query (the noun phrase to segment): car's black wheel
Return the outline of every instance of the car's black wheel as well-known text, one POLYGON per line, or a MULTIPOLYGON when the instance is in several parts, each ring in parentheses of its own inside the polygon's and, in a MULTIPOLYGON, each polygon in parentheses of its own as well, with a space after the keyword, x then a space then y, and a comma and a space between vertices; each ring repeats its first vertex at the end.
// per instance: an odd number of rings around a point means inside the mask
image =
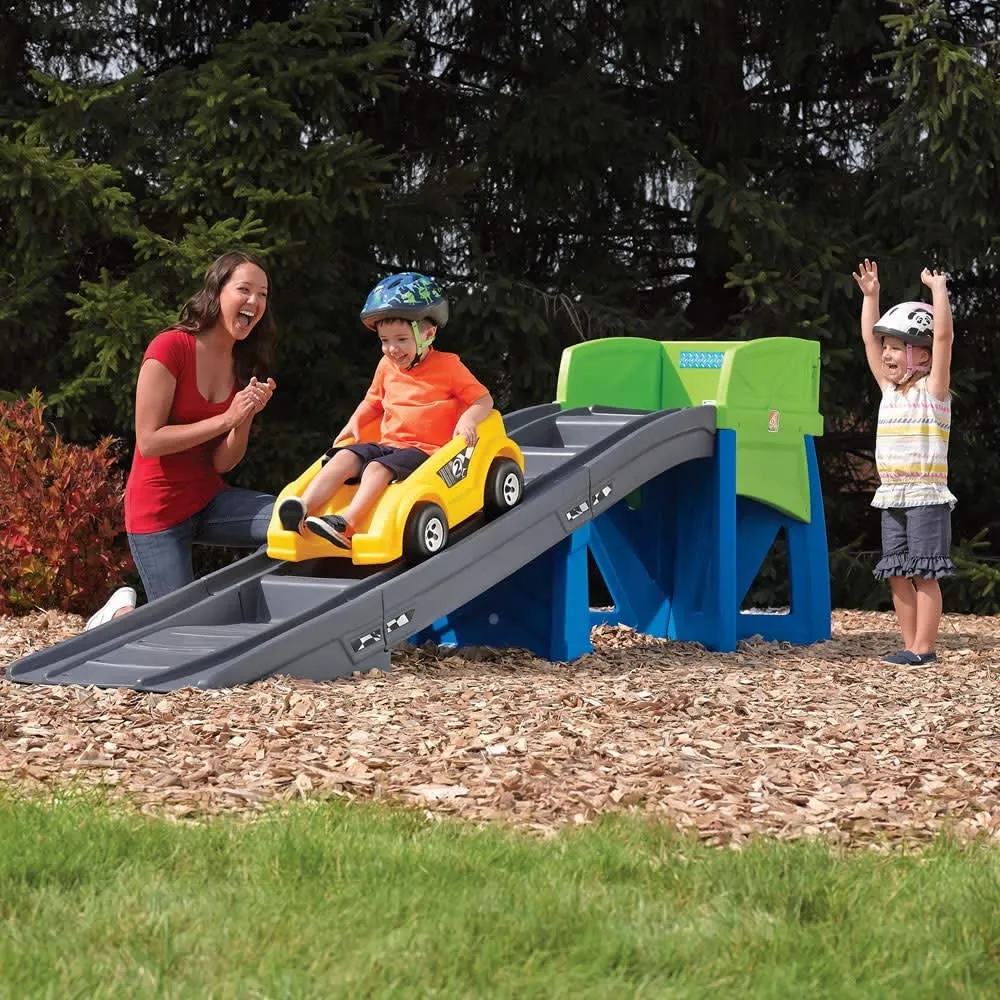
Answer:
POLYGON ((425 501, 415 505, 409 516, 404 533, 403 546, 403 554, 406 561, 413 564, 423 561, 441 551, 446 545, 449 532, 447 521, 444 511, 437 504, 425 501))
POLYGON ((493 460, 486 479, 484 501, 484 510, 488 516, 492 517, 511 509, 521 501, 524 491, 524 480, 520 467, 513 459, 500 458, 493 460))

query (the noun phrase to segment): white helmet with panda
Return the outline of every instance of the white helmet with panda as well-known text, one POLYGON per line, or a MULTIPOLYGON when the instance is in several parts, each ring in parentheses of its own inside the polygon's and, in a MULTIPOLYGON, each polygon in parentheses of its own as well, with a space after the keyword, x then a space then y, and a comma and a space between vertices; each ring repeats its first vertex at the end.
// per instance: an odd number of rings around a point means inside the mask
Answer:
POLYGON ((930 351, 933 345, 934 312, 931 304, 919 301, 909 301, 892 306, 873 327, 873 331, 881 338, 892 336, 903 342, 905 346, 906 369, 900 382, 906 382, 915 375, 921 375, 930 372, 930 365, 925 363, 917 364, 914 358, 914 347, 922 347, 930 351))
POLYGON ((907 344, 930 348, 933 343, 933 329, 934 313, 932 304, 918 301, 909 301, 895 305, 886 312, 873 327, 875 333, 881 337, 893 336, 907 344))

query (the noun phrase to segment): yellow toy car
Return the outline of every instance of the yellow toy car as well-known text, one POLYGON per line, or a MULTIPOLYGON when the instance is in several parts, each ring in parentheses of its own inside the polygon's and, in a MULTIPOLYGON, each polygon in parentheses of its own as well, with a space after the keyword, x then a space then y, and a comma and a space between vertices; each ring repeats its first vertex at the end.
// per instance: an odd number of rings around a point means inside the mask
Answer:
MULTIPOLYGON (((299 496, 333 453, 329 451, 280 492, 268 530, 268 555, 272 558, 296 562, 319 557, 350 558, 356 564, 383 564, 402 558, 413 565, 445 548, 450 530, 482 510, 490 517, 516 506, 524 495, 524 458, 518 445, 507 436, 500 413, 495 410, 480 423, 477 443, 470 447, 463 438, 457 436, 433 454, 413 473, 401 482, 390 484, 366 518, 356 528, 350 549, 342 549, 313 534, 284 530, 277 516, 278 507, 285 497, 299 496)), ((327 504, 312 513, 322 515, 341 511, 357 490, 357 483, 348 484, 339 489, 327 504)), ((361 441, 378 441, 379 421, 375 421, 363 428, 361 441)), ((337 445, 352 443, 352 439, 345 439, 337 445)))

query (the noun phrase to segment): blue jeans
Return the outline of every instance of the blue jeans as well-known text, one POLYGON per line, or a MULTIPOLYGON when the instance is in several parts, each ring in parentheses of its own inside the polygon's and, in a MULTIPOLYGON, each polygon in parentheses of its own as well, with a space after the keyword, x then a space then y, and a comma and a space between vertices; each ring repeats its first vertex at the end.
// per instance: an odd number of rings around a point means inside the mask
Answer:
POLYGON ((159 532, 135 534, 128 534, 129 546, 149 602, 193 582, 192 544, 245 548, 255 548, 265 543, 275 496, 247 489, 226 487, 204 508, 176 526, 159 532))

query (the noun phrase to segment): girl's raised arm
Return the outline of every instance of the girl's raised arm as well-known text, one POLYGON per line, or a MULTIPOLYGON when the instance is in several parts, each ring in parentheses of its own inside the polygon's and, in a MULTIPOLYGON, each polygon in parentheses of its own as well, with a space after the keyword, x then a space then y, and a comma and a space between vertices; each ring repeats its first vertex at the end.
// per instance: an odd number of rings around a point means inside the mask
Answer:
POLYGON ((881 339, 874 333, 874 326, 880 316, 879 307, 880 290, 877 263, 866 258, 859 266, 858 272, 851 273, 863 294, 863 302, 861 314, 861 331, 870 370, 878 385, 883 388, 887 382, 882 362, 882 348, 881 339))
POLYGON ((953 320, 947 286, 947 273, 925 268, 921 273, 921 281, 931 290, 934 314, 933 344, 930 373, 927 377, 927 387, 930 394, 937 399, 947 399, 950 392, 950 372, 953 343, 953 320))

